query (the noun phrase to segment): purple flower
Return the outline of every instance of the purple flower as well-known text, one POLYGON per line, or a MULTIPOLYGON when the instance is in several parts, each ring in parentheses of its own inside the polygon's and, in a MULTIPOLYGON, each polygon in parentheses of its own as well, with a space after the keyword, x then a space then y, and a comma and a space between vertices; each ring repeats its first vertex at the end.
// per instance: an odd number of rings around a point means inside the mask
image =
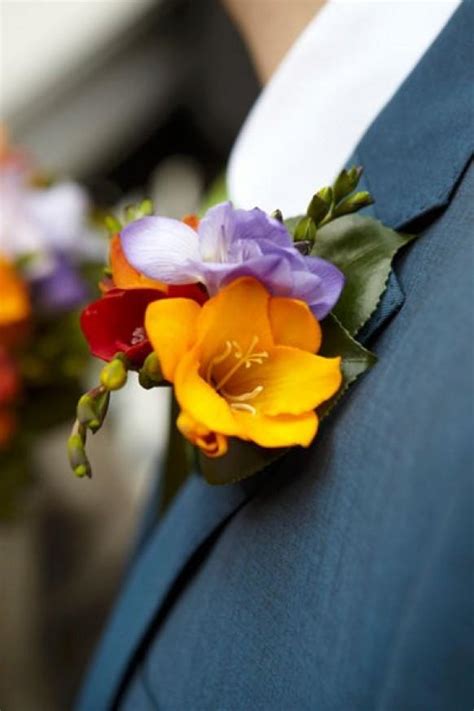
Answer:
POLYGON ((236 209, 229 203, 223 203, 209 210, 200 223, 197 233, 184 223, 173 219, 155 216, 145 217, 130 224, 123 229, 121 236, 122 245, 128 261, 138 270, 147 276, 169 284, 203 283, 211 296, 228 283, 241 276, 253 276, 265 285, 273 295, 289 297, 305 301, 319 320, 323 319, 337 302, 344 284, 344 276, 335 266, 322 259, 304 256, 294 247, 292 238, 282 223, 270 217, 258 208, 249 211, 236 209))
POLYGON ((77 260, 103 258, 103 242, 88 228, 89 201, 85 192, 81 187, 71 182, 63 182, 47 187, 36 187, 29 184, 27 175, 20 171, 2 169, 0 165, 0 251, 10 259, 26 256, 35 258, 32 266, 44 271, 50 255, 56 250, 66 254, 77 260))
POLYGON ((31 287, 33 296, 38 308, 46 312, 58 312, 67 311, 84 304, 90 295, 87 285, 69 259, 63 254, 57 252, 51 262, 50 270, 46 274, 32 278, 31 287))

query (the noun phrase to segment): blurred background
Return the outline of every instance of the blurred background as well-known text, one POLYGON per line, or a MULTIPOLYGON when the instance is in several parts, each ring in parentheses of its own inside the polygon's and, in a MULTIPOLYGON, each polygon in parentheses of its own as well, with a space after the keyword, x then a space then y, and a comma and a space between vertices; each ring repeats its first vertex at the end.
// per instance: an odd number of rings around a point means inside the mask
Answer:
MULTIPOLYGON (((95 203, 108 210, 151 195, 160 214, 178 217, 196 210, 215 181, 223 174, 231 145, 259 89, 245 49, 218 0, 56 0, 52 1, 0 0, 0 118, 8 127, 12 143, 27 147, 46 171, 61 178, 70 177, 86 186, 95 203)), ((144 392, 131 383, 115 398, 110 419, 90 447, 96 475, 90 480, 76 480, 67 466, 65 444, 70 423, 46 431, 32 448, 30 480, 15 516, 0 523, 0 708, 9 711, 50 711, 69 709, 112 602, 135 541, 136 529, 146 496, 159 469, 167 437, 168 398, 160 389, 144 392)), ((84 372, 85 388, 96 375, 88 370, 84 372)))

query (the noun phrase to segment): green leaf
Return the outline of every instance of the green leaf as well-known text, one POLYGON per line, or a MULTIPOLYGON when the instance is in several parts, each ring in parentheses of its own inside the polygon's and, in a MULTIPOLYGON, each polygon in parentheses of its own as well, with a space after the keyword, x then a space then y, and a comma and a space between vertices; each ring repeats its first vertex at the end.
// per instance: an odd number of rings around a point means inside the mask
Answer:
POLYGON ((229 450, 224 456, 217 458, 210 458, 199 452, 199 468, 208 483, 214 485, 231 484, 254 475, 285 454, 289 448, 265 449, 253 443, 233 438, 229 440, 229 450))
POLYGON ((334 315, 330 314, 321 324, 323 337, 321 349, 319 355, 326 357, 342 357, 341 367, 343 378, 342 386, 332 399, 323 404, 317 411, 322 420, 332 409, 353 382, 368 369, 376 363, 377 359, 373 353, 366 349, 351 336, 334 315))
POLYGON ((349 333, 353 337, 368 320, 375 310, 386 287, 393 259, 398 250, 413 240, 415 236, 398 233, 372 218, 354 215, 339 218, 318 230, 314 246, 311 254, 325 259, 339 267, 346 277, 345 287, 333 313, 349 333))

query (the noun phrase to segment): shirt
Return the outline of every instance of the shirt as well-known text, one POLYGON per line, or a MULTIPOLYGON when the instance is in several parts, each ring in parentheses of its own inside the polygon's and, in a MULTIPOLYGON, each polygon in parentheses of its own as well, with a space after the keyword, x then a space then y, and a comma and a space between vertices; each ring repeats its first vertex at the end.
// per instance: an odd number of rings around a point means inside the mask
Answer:
POLYGON ((334 0, 323 7, 294 44, 257 100, 242 128, 231 154, 227 175, 229 194, 236 206, 248 209, 258 206, 269 213, 278 207, 287 217, 303 213, 314 191, 331 183, 379 112, 395 93, 443 28, 459 4, 459 0, 420 2, 399 1, 395 2, 354 2, 334 0))

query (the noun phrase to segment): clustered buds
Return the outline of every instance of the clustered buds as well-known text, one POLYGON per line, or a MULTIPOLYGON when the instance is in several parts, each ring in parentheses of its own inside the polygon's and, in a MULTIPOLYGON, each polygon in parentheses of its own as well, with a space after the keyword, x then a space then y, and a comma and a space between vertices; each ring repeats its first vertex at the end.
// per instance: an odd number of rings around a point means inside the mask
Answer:
POLYGON ((369 192, 365 191, 354 192, 356 189, 362 174, 362 167, 353 167, 348 170, 342 170, 331 187, 324 187, 313 196, 307 209, 306 215, 297 221, 293 233, 295 244, 303 254, 309 254, 315 241, 318 230, 333 220, 355 212, 373 203, 373 200, 369 192))
POLYGON ((92 473, 90 464, 86 452, 86 443, 88 430, 94 435, 101 428, 108 410, 111 391, 117 390, 125 384, 127 379, 127 364, 123 354, 119 353, 102 369, 100 378, 101 384, 81 396, 76 406, 76 418, 67 445, 68 459, 73 472, 79 477, 91 477, 92 473))
MULTIPOLYGON (((152 215, 154 209, 153 202, 149 199, 143 199, 140 203, 126 206, 123 212, 123 223, 127 224, 146 216, 152 215)), ((103 223, 108 232, 111 237, 120 233, 123 227, 122 221, 114 215, 108 214, 103 217, 103 223)))
MULTIPOLYGON (((76 420, 67 444, 68 456, 71 468, 78 477, 91 477, 92 473, 90 464, 86 454, 86 443, 88 431, 94 434, 102 427, 109 407, 111 392, 118 390, 127 383, 129 369, 135 369, 123 353, 119 352, 108 362, 104 365, 100 374, 100 384, 80 397, 76 409, 76 420)), ((146 359, 138 372, 139 382, 145 389, 149 389, 167 384, 163 377, 159 361, 156 354, 152 352, 146 359)))

